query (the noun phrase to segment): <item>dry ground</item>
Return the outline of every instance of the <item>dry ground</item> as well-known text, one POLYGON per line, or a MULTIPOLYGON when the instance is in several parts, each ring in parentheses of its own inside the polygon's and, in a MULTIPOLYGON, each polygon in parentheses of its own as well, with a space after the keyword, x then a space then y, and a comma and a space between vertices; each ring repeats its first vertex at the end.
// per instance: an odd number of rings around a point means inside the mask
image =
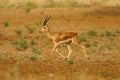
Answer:
MULTIPOLYGON (((52 31, 59 32, 64 32, 71 31, 78 32, 79 36, 81 36, 86 32, 92 29, 96 30, 100 33, 106 30, 114 31, 120 29, 120 12, 119 7, 92 7, 88 8, 39 8, 31 9, 30 11, 24 8, 0 8, 0 30, 2 34, 2 36, 0 39, 0 80, 119 80, 120 78, 120 54, 119 50, 120 46, 119 47, 120 41, 120 36, 115 37, 113 43, 114 43, 118 46, 117 50, 114 46, 111 50, 106 49, 100 53, 98 52, 98 48, 96 47, 90 47, 86 48, 88 55, 90 58, 90 60, 87 60, 77 46, 71 45, 73 49, 73 52, 71 56, 71 60, 65 60, 55 53, 52 56, 49 54, 53 46, 52 41, 45 37, 44 33, 39 33, 40 27, 41 29, 41 24, 37 25, 49 14, 53 15, 52 16, 51 20, 49 22, 49 27, 52 31), (14 32, 17 28, 18 29, 22 30, 22 36, 24 36, 28 43, 28 48, 25 50, 21 51, 17 50, 13 44, 14 40, 20 40, 20 36, 14 32), (35 45, 39 48, 40 52, 39 53, 41 54, 37 54, 33 52, 29 41, 33 40, 34 38, 36 43, 35 45), (31 34, 28 31, 25 26, 25 25, 29 25, 36 30, 31 34), (33 60, 28 56, 35 56, 35 60, 33 60), (5 27, 5 26, 8 22, 8 26, 5 27), (91 51, 94 49, 96 51, 91 51)), ((87 41, 89 43, 94 41, 98 42, 98 47, 103 44, 105 44, 104 39, 106 39, 108 43, 109 42, 109 38, 97 36, 93 37, 88 36, 87 41)), ((60 46, 60 51, 65 55, 67 55, 63 53, 67 53, 67 50, 62 47, 66 48, 65 44, 64 46, 60 46)))

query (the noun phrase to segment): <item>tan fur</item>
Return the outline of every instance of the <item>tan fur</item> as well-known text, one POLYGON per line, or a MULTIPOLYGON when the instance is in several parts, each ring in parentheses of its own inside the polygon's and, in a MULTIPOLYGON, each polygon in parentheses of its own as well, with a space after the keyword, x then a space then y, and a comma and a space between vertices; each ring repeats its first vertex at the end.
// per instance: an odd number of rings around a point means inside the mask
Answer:
POLYGON ((78 42, 78 36, 76 32, 66 32, 60 33, 62 32, 55 33, 51 32, 49 28, 45 25, 45 27, 44 25, 40 31, 41 32, 43 32, 47 34, 48 38, 52 39, 54 44, 54 46, 52 50, 51 54, 55 51, 61 56, 64 58, 69 58, 71 53, 72 53, 72 50, 69 44, 72 43, 73 43, 78 46, 82 49, 85 56, 86 58, 87 56, 86 52, 84 46, 85 45, 79 45, 78 42), (67 47, 69 52, 67 57, 63 56, 60 52, 58 52, 57 48, 60 43, 67 43, 67 47))

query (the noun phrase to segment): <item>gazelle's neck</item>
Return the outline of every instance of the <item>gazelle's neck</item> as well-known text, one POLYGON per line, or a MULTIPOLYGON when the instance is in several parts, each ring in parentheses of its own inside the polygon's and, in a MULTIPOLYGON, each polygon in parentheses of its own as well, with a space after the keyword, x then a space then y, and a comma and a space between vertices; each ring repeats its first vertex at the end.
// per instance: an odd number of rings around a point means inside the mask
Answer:
POLYGON ((48 38, 53 39, 53 36, 49 28, 47 32, 48 33, 46 33, 48 38))

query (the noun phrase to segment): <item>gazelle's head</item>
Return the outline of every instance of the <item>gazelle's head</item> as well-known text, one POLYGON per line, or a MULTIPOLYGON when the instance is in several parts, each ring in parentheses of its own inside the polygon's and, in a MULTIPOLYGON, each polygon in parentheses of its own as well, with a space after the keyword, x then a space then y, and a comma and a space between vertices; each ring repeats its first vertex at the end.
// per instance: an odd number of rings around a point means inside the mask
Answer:
POLYGON ((48 32, 49 30, 48 25, 47 27, 47 22, 48 22, 51 16, 47 16, 44 21, 43 24, 43 25, 40 31, 38 32, 48 32))

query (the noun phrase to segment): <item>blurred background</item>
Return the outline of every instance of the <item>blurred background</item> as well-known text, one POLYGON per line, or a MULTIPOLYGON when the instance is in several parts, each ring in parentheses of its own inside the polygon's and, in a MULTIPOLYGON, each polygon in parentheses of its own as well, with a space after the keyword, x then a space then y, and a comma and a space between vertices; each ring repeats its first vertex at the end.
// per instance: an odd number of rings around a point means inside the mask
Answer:
POLYGON ((0 7, 13 7, 14 5, 14 7, 18 6, 16 7, 20 6, 24 6, 39 7, 78 7, 85 6, 83 7, 88 6, 120 6, 120 0, 0 0, 0 7))

